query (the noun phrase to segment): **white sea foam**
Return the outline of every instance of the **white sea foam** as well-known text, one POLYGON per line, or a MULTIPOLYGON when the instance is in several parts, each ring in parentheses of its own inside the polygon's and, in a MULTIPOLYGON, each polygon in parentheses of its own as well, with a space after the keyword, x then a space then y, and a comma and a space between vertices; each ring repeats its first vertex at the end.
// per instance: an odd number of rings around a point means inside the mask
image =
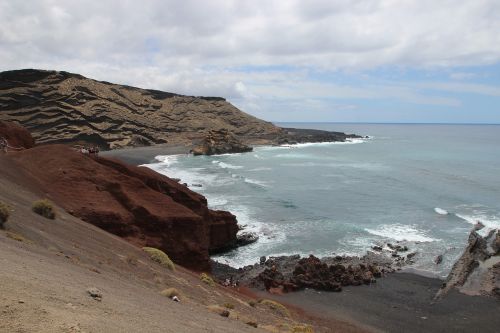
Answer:
POLYGON ((447 215, 449 214, 447 210, 437 207, 435 208, 434 209, 434 210, 437 214, 442 215, 447 215))
POLYGON ((269 167, 258 167, 253 169, 247 170, 253 172, 264 171, 268 171, 273 169, 269 167))
POLYGON ((430 237, 426 235, 423 231, 419 230, 413 225, 391 224, 384 224, 375 229, 365 228, 364 230, 371 234, 379 236, 384 238, 393 239, 397 241, 423 242, 431 242, 439 240, 430 237))
POLYGON ((156 160, 160 162, 165 166, 168 167, 178 162, 178 159, 180 155, 159 155, 155 157, 156 160))
POLYGON ((357 138, 352 138, 354 139, 346 139, 346 141, 342 142, 338 141, 328 142, 322 142, 304 143, 300 143, 292 145, 283 145, 284 147, 297 148, 301 148, 313 146, 319 146, 340 145, 346 145, 363 143, 366 141, 365 140, 357 138))
POLYGON ((220 167, 224 169, 241 169, 244 167, 242 166, 234 165, 220 161, 215 160, 211 162, 214 164, 216 164, 220 167))
POLYGON ((260 186, 263 187, 269 187, 268 183, 266 182, 253 179, 247 178, 245 176, 244 181, 245 182, 254 185, 260 186))
POLYGON ((496 229, 500 229, 500 218, 496 216, 493 216, 479 213, 470 215, 461 214, 457 213, 456 216, 461 219, 475 226, 479 221, 485 227, 477 232, 483 237, 488 235, 490 231, 496 229))

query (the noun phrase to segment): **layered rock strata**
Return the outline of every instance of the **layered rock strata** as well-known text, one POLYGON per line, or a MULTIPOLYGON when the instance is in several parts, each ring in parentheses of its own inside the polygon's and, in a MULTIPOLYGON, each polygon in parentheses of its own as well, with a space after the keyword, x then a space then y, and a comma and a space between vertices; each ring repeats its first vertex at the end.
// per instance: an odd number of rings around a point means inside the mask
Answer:
POLYGON ((186 96, 154 90, 148 90, 89 79, 77 74, 64 72, 27 69, 0 73, 0 120, 17 121, 29 130, 39 143, 81 143, 97 145, 104 149, 109 149, 131 146, 143 146, 166 143, 181 143, 188 144, 201 139, 211 130, 226 129, 238 137, 249 141, 258 140, 263 137, 275 137, 283 131, 277 126, 242 112, 223 98, 215 97, 186 96))

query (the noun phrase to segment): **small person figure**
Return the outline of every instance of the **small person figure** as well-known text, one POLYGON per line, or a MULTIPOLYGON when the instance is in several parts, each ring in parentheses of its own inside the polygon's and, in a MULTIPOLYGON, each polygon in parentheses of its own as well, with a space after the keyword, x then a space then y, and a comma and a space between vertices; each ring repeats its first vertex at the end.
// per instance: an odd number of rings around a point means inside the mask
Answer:
POLYGON ((4 152, 5 153, 7 153, 7 148, 8 144, 6 139, 2 137, 1 139, 0 137, 0 150, 4 152))

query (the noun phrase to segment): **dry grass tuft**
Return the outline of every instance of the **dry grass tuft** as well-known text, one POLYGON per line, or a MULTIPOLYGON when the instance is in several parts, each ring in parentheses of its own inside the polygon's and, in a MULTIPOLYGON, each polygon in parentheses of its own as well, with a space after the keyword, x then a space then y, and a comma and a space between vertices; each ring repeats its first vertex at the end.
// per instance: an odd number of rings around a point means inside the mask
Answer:
POLYGON ((125 259, 125 260, 129 265, 136 266, 138 265, 138 258, 134 256, 130 255, 127 255, 125 259))
POLYGON ((0 228, 3 228, 4 223, 7 222, 8 219, 10 215, 10 207, 6 204, 2 202, 0 202, 0 228))
POLYGON ((12 232, 6 232, 6 235, 7 237, 20 242, 27 242, 27 241, 22 235, 12 232))
POLYGON ((235 307, 233 304, 229 303, 225 303, 223 306, 228 309, 234 309, 235 307))
POLYGON ((160 292, 160 294, 166 297, 171 298, 175 296, 180 297, 181 297, 181 293, 175 288, 167 288, 160 292))
POLYGON ((314 331, 312 327, 308 325, 299 324, 297 325, 292 326, 291 331, 293 333, 314 333, 314 331))
POLYGON ((149 247, 143 247, 144 251, 149 254, 150 258, 154 261, 158 263, 162 266, 170 270, 175 271, 175 266, 171 259, 162 251, 158 249, 149 247))
POLYGON ((290 317, 290 313, 288 309, 283 305, 277 302, 272 300, 265 299, 260 301, 259 302, 259 303, 266 306, 270 309, 285 317, 290 317))
POLYGON ((251 307, 255 307, 257 303, 255 300, 249 300, 248 303, 251 307))
POLYGON ((207 284, 211 286, 215 286, 215 282, 210 276, 205 273, 202 273, 200 276, 200 280, 206 284, 207 284))
POLYGON ((44 200, 38 200, 33 203, 32 208, 33 212, 34 212, 48 219, 55 219, 56 215, 55 210, 52 203, 48 200, 46 199, 42 199, 44 200))

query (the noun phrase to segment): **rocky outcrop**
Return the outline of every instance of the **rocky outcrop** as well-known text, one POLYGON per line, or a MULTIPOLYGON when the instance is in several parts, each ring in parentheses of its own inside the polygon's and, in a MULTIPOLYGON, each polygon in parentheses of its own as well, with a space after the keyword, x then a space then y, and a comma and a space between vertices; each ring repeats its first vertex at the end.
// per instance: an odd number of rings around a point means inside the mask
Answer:
POLYGON ((204 197, 173 180, 144 167, 138 167, 127 165, 117 160, 91 157, 82 154, 64 145, 44 145, 10 155, 23 171, 31 176, 45 192, 48 197, 73 215, 140 246, 147 246, 162 249, 177 263, 198 271, 210 269, 209 252, 222 247, 235 246, 238 228, 235 216, 227 212, 210 210, 204 197))
POLYGON ((462 255, 455 263, 442 287, 436 294, 436 299, 443 297, 446 293, 455 288, 466 294, 473 295, 488 295, 500 298, 500 252, 499 229, 489 231, 487 235, 483 236, 479 234, 476 228, 469 233, 468 244, 462 255))
POLYGON ((110 149, 129 146, 142 146, 165 143, 180 143, 189 145, 195 140, 200 140, 211 130, 226 129, 238 137, 250 141, 264 137, 275 138, 282 130, 270 123, 242 112, 223 98, 186 96, 154 90, 149 90, 92 80, 80 75, 64 72, 27 69, 0 73, 0 120, 18 122, 28 129, 39 143, 86 143, 110 149))
POLYGON ((340 132, 336 132, 320 130, 308 129, 287 128, 283 128, 283 130, 276 139, 276 144, 286 144, 309 143, 314 142, 318 143, 323 142, 343 142, 347 141, 351 139, 362 138, 361 136, 353 134, 347 134, 340 132))
POLYGON ((221 263, 214 263, 214 275, 222 281, 229 278, 242 284, 276 293, 296 291, 305 288, 309 288, 326 291, 341 291, 344 286, 355 286, 373 283, 384 274, 392 272, 401 267, 400 262, 385 255, 370 252, 362 257, 350 257, 346 256, 328 257, 320 259, 312 255, 306 258, 302 258, 298 255, 266 258, 262 257, 259 263, 238 269, 233 269, 221 263))
POLYGON ((6 139, 7 143, 11 150, 22 149, 26 149, 34 147, 35 141, 29 132, 23 127, 15 123, 10 122, 0 121, 0 139, 6 139))
POLYGON ((203 140, 192 149, 192 153, 195 155, 211 155, 231 153, 239 153, 248 152, 252 151, 252 147, 250 147, 242 143, 235 135, 231 133, 226 129, 222 129, 220 130, 211 130, 203 140))

